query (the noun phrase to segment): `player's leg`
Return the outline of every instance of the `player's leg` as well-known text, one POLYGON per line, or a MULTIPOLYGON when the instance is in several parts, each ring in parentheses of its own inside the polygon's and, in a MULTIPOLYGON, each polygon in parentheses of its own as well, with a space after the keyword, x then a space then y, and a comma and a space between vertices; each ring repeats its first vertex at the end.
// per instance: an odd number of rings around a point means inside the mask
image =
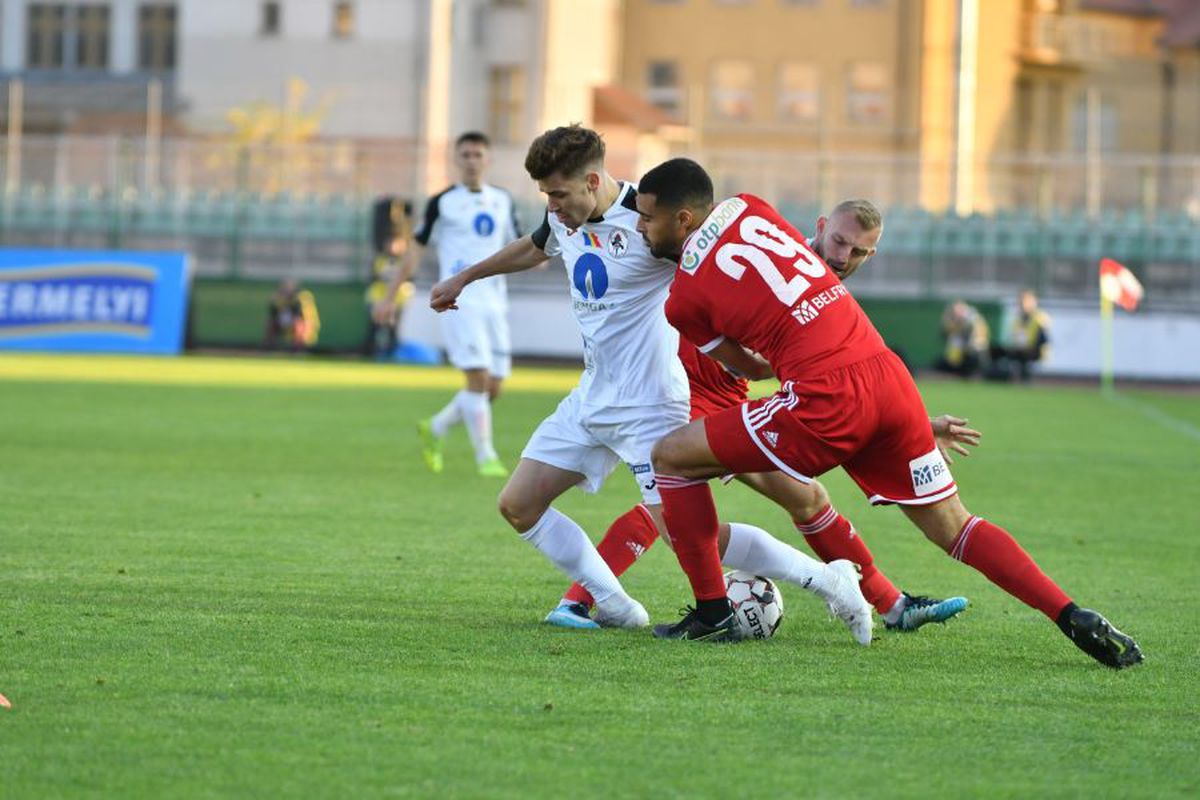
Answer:
MULTIPOLYGON (((597 546, 597 551, 616 576, 620 577, 630 567, 650 548, 658 537, 658 528, 654 518, 644 504, 639 503, 614 520, 597 546)), ((548 623, 571 627, 582 627, 578 623, 589 616, 594 600, 589 592, 579 583, 574 583, 564 594, 558 606, 545 618, 548 623)))
POLYGON ((859 574, 854 564, 847 560, 835 560, 827 564, 811 557, 756 526, 734 522, 720 525, 719 542, 722 562, 725 566, 795 585, 815 595, 824 601, 830 614, 845 623, 859 644, 868 645, 872 638, 872 622, 871 607, 859 587, 859 574))
POLYGON ((938 599, 901 592, 874 563, 873 554, 850 522, 833 508, 827 492, 820 482, 802 483, 780 471, 737 476, 738 480, 774 502, 789 513, 806 542, 824 561, 848 560, 858 565, 861 571, 861 591, 891 629, 911 632, 930 622, 943 622, 964 610, 969 603, 963 596, 938 599))
POLYGON ((954 558, 973 567, 1006 592, 1049 617, 1075 644, 1098 661, 1114 668, 1130 666, 1142 660, 1141 652, 1134 640, 1116 629, 1099 613, 1078 607, 1065 592, 1039 568, 1037 564, 1006 530, 969 512, 956 494, 932 505, 903 505, 904 512, 928 538, 954 558))
POLYGON ((691 585, 696 604, 694 609, 678 624, 655 626, 655 635, 665 638, 718 641, 735 640, 732 609, 727 598, 718 544, 719 522, 708 480, 729 472, 710 449, 705 431, 706 419, 699 419, 666 436, 654 446, 652 457, 656 485, 662 499, 662 513, 676 556, 691 585))
POLYGON ((498 502, 500 513, 521 537, 537 549, 565 574, 586 588, 601 608, 610 607, 621 613, 615 615, 616 623, 624 627, 640 627, 648 622, 644 609, 625 593, 616 577, 604 562, 581 527, 568 517, 552 507, 551 503, 566 490, 586 479, 585 475, 522 457, 501 493, 498 502))
POLYGON ((818 481, 805 484, 779 471, 736 476, 738 480, 774 502, 789 513, 797 529, 811 549, 826 562, 842 559, 848 560, 858 565, 862 575, 861 587, 864 595, 881 615, 892 609, 901 596, 900 590, 875 566, 872 553, 847 519, 838 513, 832 506, 826 490, 818 481))
POLYGON ((511 373, 511 348, 507 320, 503 309, 493 308, 486 313, 484 324, 490 361, 486 379, 478 390, 482 402, 477 401, 479 410, 475 416, 466 418, 468 429, 475 447, 479 474, 486 477, 505 477, 509 472, 497 456, 493 443, 491 406, 499 396, 504 379, 511 373), (476 424, 472 427, 473 419, 476 424))
POLYGON ((551 503, 569 487, 575 485, 590 493, 598 491, 619 460, 615 454, 594 439, 582 423, 577 393, 573 392, 559 404, 553 414, 540 424, 523 451, 521 460, 500 495, 500 511, 513 528, 543 553, 574 581, 578 582, 596 599, 598 623, 624 627, 641 627, 649 622, 644 609, 625 593, 616 577, 600 556, 581 527, 565 515, 551 507, 551 503))
POLYGON ((874 364, 878 378, 866 403, 881 421, 877 434, 843 467, 875 503, 899 503, 908 517, 933 542, 953 557, 971 566, 1014 597, 1049 616, 1079 647, 1103 663, 1119 668, 1142 660, 1136 644, 1093 611, 1078 608, 1067 594, 1046 575, 1006 530, 968 512, 959 498, 957 486, 933 438, 926 411, 910 375, 899 359, 891 356, 889 364, 874 364))

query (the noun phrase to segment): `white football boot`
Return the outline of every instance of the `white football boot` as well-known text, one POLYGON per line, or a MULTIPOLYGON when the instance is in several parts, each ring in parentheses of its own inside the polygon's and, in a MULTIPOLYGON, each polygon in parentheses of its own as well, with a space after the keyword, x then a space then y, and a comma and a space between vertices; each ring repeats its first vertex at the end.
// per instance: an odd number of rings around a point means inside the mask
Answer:
POLYGON ((595 602, 593 620, 601 626, 630 629, 640 628, 648 625, 650 620, 647 612, 641 604, 623 592, 618 592, 605 600, 595 602))
POLYGON ((830 614, 843 621, 850 630, 856 642, 862 645, 869 645, 872 639, 873 616, 871 607, 863 595, 859 583, 861 577, 855 565, 847 559, 829 562, 826 567, 830 580, 829 588, 819 594, 825 600, 830 614))

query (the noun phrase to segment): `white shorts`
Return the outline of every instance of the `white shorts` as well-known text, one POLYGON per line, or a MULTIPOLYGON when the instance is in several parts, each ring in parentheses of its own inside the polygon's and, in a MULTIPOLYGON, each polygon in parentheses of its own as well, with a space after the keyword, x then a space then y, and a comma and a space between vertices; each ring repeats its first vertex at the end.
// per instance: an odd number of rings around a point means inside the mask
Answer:
POLYGON ((643 406, 585 410, 580 402, 577 387, 559 405, 555 411, 538 426, 522 453, 522 457, 585 475, 578 487, 589 493, 597 493, 619 461, 624 461, 637 482, 645 504, 661 505, 651 463, 651 452, 655 443, 669 433, 688 424, 690 406, 685 402, 643 406))
POLYGON ((501 307, 469 305, 438 315, 449 362, 459 370, 486 369, 492 377, 507 378, 511 372, 511 341, 506 309, 501 307))

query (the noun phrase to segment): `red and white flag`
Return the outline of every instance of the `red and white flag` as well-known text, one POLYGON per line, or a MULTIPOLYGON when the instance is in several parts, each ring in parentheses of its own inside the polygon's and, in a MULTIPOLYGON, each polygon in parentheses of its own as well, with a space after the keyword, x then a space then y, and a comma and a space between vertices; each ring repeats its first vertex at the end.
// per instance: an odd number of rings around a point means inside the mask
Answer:
POLYGON ((1100 263, 1099 282, 1102 297, 1130 312, 1134 311, 1144 295, 1143 287, 1131 271, 1115 260, 1104 258, 1100 263))

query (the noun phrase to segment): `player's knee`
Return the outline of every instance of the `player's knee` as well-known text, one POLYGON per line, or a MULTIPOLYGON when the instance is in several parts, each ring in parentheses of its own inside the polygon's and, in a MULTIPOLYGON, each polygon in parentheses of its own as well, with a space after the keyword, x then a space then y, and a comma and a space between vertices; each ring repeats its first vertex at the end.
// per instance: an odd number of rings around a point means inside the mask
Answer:
POLYGON ((654 445, 651 454, 652 465, 656 474, 680 475, 680 448, 675 434, 669 434, 654 445))
POLYGON ((494 383, 489 386, 488 393, 490 402, 494 402, 499 398, 502 393, 501 384, 497 383, 494 383))
POLYGON ((497 501, 498 510, 502 517, 519 533, 527 532, 537 522, 544 510, 539 511, 517 493, 506 487, 500 494, 497 501))
POLYGON ((806 522, 831 503, 829 496, 822 484, 815 480, 805 486, 803 491, 796 492, 789 505, 789 512, 795 522, 800 523, 806 522))

